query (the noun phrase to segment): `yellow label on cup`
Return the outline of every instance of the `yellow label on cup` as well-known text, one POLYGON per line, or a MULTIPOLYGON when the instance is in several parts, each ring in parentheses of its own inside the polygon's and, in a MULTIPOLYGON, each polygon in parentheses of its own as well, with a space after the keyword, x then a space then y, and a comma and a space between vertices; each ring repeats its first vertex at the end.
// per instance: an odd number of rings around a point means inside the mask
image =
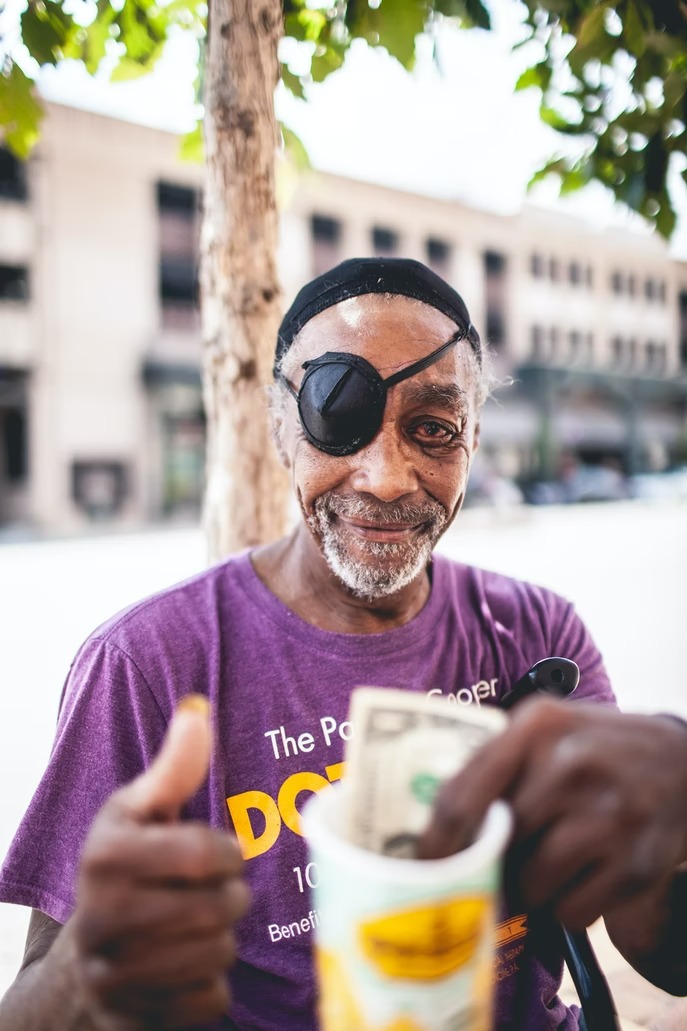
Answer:
POLYGON ((378 971, 389 977, 418 981, 431 981, 451 974, 470 961, 484 934, 485 919, 491 919, 492 908, 490 896, 477 895, 443 899, 428 905, 385 914, 363 922, 359 928, 359 941, 363 953, 378 971))

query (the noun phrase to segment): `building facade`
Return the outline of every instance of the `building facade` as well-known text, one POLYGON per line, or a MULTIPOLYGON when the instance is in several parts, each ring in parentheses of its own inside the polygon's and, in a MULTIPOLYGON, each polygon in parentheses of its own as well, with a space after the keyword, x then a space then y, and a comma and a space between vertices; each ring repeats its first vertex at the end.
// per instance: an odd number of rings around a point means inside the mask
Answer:
MULTIPOLYGON (((99 521, 122 525, 197 515, 203 488, 204 424, 201 393, 197 266, 202 169, 178 161, 178 139, 171 134, 71 108, 50 104, 40 145, 26 167, 0 148, 0 525, 28 525, 47 532, 70 532, 99 521)), ((593 229, 569 216, 528 207, 511 217, 330 175, 310 173, 290 188, 281 219, 280 267, 287 300, 309 278, 351 255, 396 254, 422 259, 458 288, 493 355, 497 375, 516 381, 488 404, 483 423, 483 449, 495 469, 525 481, 554 476, 562 454, 590 462, 612 461, 629 473, 687 460, 687 263, 671 260, 665 243, 649 233, 593 229)))

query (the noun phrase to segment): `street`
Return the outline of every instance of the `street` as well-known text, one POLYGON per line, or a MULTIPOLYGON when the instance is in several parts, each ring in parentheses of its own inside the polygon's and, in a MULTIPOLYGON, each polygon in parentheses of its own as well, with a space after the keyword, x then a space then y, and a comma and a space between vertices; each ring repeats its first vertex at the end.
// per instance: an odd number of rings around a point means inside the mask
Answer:
MULTIPOLYGON (((622 709, 633 711, 672 711, 687 717, 687 674, 682 650, 687 628, 687 504, 630 502, 565 508, 475 509, 463 513, 442 543, 441 550, 459 560, 494 569, 548 586, 574 601, 604 655, 622 709)), ((114 612, 141 597, 202 569, 205 551, 199 531, 190 529, 163 529, 118 536, 0 545, 0 625, 3 631, 0 664, 3 716, 0 722, 0 852, 3 856, 47 760, 62 683, 75 650, 90 631, 114 612)), ((23 911, 4 906, 0 911, 0 995, 14 976, 22 948, 26 917, 23 911)))

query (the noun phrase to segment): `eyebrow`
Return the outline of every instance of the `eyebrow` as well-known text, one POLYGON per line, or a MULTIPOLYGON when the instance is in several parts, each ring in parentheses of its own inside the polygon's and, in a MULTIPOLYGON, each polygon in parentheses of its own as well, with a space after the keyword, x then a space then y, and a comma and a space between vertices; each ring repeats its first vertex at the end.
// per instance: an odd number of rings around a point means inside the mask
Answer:
POLYGON ((420 384, 409 382, 404 391, 404 400, 415 407, 425 405, 442 407, 453 411, 462 411, 467 407, 468 399, 466 392, 453 382, 420 384))

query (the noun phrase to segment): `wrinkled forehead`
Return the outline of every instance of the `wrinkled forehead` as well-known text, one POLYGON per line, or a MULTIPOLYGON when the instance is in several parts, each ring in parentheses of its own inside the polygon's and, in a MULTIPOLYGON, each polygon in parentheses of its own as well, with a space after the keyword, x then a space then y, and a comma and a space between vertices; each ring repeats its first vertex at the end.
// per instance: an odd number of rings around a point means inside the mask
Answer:
MULTIPOLYGON (((423 302, 400 295, 367 294, 344 300, 326 309, 308 321, 300 331, 293 347, 293 362, 296 368, 304 361, 318 357, 327 351, 341 351, 361 356, 370 362, 385 378, 397 369, 427 355, 453 336, 459 328, 455 322, 439 310, 423 302)), ((466 345, 461 342, 452 351, 460 354, 464 353, 466 345)))

